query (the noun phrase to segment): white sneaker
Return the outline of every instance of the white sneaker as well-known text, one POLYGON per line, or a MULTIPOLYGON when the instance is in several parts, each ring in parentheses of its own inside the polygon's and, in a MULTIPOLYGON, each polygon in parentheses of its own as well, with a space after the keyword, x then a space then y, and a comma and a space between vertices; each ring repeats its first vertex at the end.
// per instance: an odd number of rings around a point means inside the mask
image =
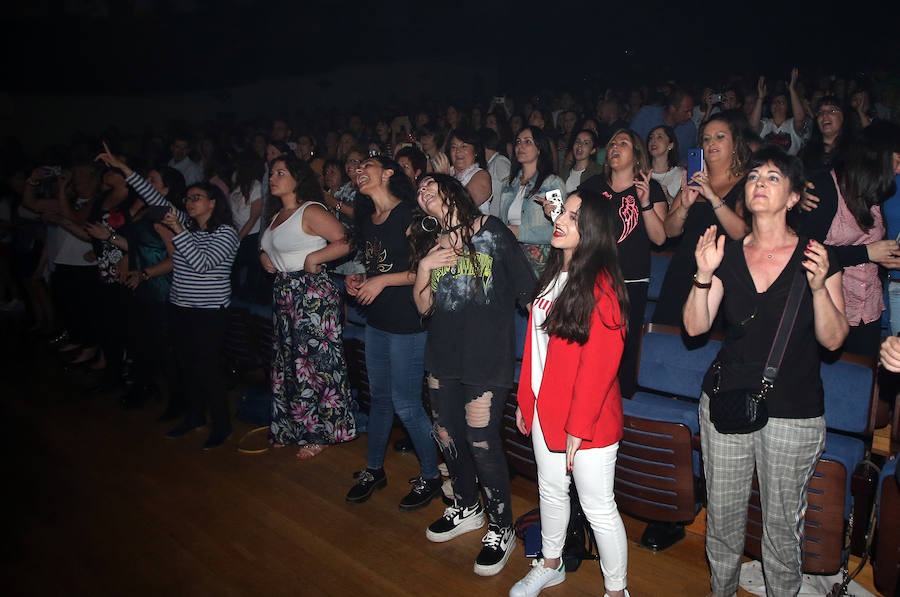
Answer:
MULTIPOLYGON (((624 589, 625 597, 630 597, 630 594, 627 589, 624 589)), ((608 593, 604 593, 604 597, 609 597, 608 593)))
POLYGON ((544 558, 536 558, 531 565, 532 567, 526 576, 513 585, 509 592, 509 597, 536 597, 544 588, 554 586, 562 583, 565 579, 565 569, 562 560, 558 569, 544 567, 544 558))
POLYGON ((433 542, 446 542, 464 533, 476 530, 485 524, 485 514, 479 501, 476 504, 465 508, 453 506, 446 508, 442 517, 430 525, 426 531, 426 537, 433 542))
POLYGON ((482 540, 483 547, 475 561, 474 572, 481 576, 491 576, 500 572, 507 562, 516 545, 516 537, 512 527, 501 527, 490 523, 488 531, 482 540))

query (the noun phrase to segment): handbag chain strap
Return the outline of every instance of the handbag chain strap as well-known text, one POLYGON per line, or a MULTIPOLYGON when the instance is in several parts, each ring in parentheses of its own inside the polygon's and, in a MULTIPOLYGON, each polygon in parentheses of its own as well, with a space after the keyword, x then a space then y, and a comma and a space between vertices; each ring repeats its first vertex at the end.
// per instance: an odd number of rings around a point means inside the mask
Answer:
POLYGON ((798 266, 794 275, 790 291, 766 364, 763 374, 763 381, 764 385, 772 386, 777 376, 790 337, 792 332, 803 296, 803 292, 806 280, 803 269, 798 266))

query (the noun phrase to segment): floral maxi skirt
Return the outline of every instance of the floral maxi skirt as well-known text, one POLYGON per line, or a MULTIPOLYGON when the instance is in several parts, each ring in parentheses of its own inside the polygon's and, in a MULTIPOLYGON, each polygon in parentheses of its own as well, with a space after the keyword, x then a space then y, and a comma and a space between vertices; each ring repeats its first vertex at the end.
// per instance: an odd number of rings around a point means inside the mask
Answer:
POLYGON ((274 341, 271 378, 273 405, 270 440, 280 445, 330 444, 353 440, 356 436, 353 400, 351 396, 342 342, 341 298, 326 272, 314 274, 300 272, 279 272, 275 277, 273 289, 273 307, 274 341))

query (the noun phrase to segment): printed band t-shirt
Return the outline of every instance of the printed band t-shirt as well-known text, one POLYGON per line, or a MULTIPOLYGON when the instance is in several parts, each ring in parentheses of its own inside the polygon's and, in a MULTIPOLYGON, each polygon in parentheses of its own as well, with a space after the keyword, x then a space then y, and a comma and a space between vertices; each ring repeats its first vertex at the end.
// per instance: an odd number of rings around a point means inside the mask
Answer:
MULTIPOLYGON (((579 187, 598 192, 616 205, 619 218, 616 226, 618 237, 618 260, 624 279, 630 281, 648 279, 650 274, 650 257, 651 243, 644 224, 636 189, 634 185, 620 192, 616 192, 598 175, 587 180, 579 187)), ((651 180, 649 185, 651 205, 666 201, 662 188, 658 182, 651 180)))
MULTIPOLYGON (((412 218, 411 206, 401 202, 391 210, 384 222, 377 225, 373 223, 370 217, 363 218, 359 226, 359 236, 358 240, 367 278, 371 278, 380 275, 406 272, 409 268, 409 243, 406 233, 412 218)), ((361 308, 366 317, 368 325, 385 332, 401 334, 423 332, 421 320, 412 298, 412 286, 386 286, 370 305, 361 308)))
POLYGON ((461 256, 455 266, 436 268, 431 275, 431 288, 434 294, 434 307, 428 323, 428 336, 425 352, 425 368, 439 380, 443 377, 458 379, 464 384, 505 387, 512 386, 515 349, 514 311, 517 302, 523 306, 533 293, 535 281, 532 271, 512 232, 496 217, 488 216, 472 240, 476 252, 474 268, 467 253, 461 256))

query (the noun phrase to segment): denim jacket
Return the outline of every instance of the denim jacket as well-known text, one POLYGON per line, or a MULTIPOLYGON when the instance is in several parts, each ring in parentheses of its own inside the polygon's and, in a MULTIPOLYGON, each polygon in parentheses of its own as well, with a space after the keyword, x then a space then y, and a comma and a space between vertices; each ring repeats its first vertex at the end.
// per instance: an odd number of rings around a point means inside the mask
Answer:
MULTIPOLYGON (((547 192, 554 189, 560 190, 564 199, 566 196, 565 183, 559 176, 552 174, 547 176, 537 191, 532 188, 535 184, 534 180, 528 182, 527 196, 523 199, 521 224, 518 229, 518 242, 523 243, 549 245, 552 237, 554 226, 548 217, 544 214, 542 205, 533 200, 535 196, 544 197, 547 192)), ((515 179, 506 181, 502 188, 500 199, 500 216, 504 223, 509 225, 508 213, 519 189, 519 183, 521 176, 521 170, 515 179)))

